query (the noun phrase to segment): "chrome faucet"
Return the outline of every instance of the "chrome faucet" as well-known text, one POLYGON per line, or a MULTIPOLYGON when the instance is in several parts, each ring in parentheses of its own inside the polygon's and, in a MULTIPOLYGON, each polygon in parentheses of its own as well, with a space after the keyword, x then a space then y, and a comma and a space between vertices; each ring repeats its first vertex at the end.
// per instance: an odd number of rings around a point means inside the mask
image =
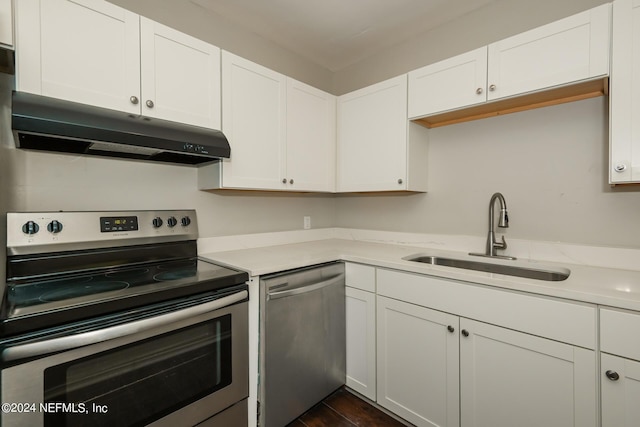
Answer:
POLYGON ((498 223, 498 227, 503 228, 508 228, 509 224, 506 202, 503 195, 499 192, 493 194, 490 200, 489 207, 489 228, 486 245, 486 251, 484 254, 480 253, 469 253, 472 255, 499 258, 504 259, 515 260, 515 257, 500 255, 497 254, 497 250, 503 250, 507 248, 507 244, 503 235, 500 242, 496 240, 494 228, 494 211, 495 201, 498 200, 500 204, 500 210, 498 223))

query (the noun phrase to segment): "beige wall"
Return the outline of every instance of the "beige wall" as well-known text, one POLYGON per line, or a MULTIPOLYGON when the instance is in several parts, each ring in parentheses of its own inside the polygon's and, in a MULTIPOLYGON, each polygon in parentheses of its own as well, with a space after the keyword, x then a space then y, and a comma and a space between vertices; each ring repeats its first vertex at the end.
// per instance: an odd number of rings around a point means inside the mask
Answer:
POLYGON ((333 88, 333 75, 330 71, 275 44, 237 26, 225 20, 218 15, 187 0, 107 0, 115 4, 203 40, 276 71, 326 91, 331 92, 333 88))
POLYGON ((607 184, 608 134, 607 97, 593 99, 430 130, 429 157, 424 166, 428 168, 429 192, 425 194, 380 197, 338 196, 336 226, 398 231, 484 236, 488 227, 488 202, 493 192, 503 192, 509 209, 510 227, 506 232, 507 237, 525 239, 640 248, 640 228, 637 221, 640 208, 640 193, 637 188, 612 188, 607 184))
MULTIPOLYGON (((303 216, 310 215, 315 228, 332 226, 335 222, 335 202, 332 196, 271 194, 249 192, 219 193, 202 192, 197 189, 197 169, 192 167, 48 153, 15 149, 10 129, 10 91, 13 85, 12 77, 0 73, 0 122, 1 198, 3 211, 98 210, 176 209, 197 209, 201 237, 299 229, 303 227, 303 216)), ((2 225, 3 232, 7 226, 2 225)))
MULTIPOLYGON (((195 168, 30 152, 14 149, 8 128, 9 94, 13 78, 0 74, 0 158, 2 190, 0 196, 3 210, 197 208, 203 237, 244 233, 301 229, 303 215, 311 215, 313 228, 334 226, 483 236, 486 232, 488 199, 493 192, 500 191, 506 195, 511 217, 511 228, 506 232, 509 237, 616 246, 640 247, 640 229, 637 225, 637 214, 640 210, 640 194, 637 189, 611 189, 606 183, 608 127, 606 97, 431 130, 429 156, 424 162, 429 171, 429 193, 414 195, 341 196, 270 194, 242 192, 208 193, 197 190, 195 168)), ((284 73, 325 89, 333 78, 339 90, 350 90, 455 54, 559 17, 599 4, 600 0, 540 1, 535 4, 521 0, 498 1, 487 10, 474 12, 431 33, 435 40, 422 37, 389 50, 329 77, 322 70, 265 41, 220 23, 208 26, 206 16, 192 20, 177 12, 169 0, 111 0, 137 12, 173 26, 284 73), (422 46, 419 55, 411 46, 422 46), (484 18, 490 21, 477 25, 484 18)), ((189 9, 191 3, 175 2, 189 9)))
POLYGON ((608 0, 496 0, 488 5, 407 41, 380 51, 377 54, 339 71, 334 74, 333 93, 342 94, 393 77, 458 54, 463 53, 505 38, 608 2, 608 0))

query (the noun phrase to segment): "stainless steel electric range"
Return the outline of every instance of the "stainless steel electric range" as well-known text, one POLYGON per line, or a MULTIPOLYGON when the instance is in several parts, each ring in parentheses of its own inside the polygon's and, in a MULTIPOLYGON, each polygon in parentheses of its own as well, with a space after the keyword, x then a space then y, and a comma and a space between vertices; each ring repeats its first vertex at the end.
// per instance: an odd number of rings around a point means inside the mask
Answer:
POLYGON ((248 388, 247 274, 207 262, 197 256, 197 223, 195 210, 179 211, 61 212, 7 213, 7 280, 2 292, 0 327, 1 398, 2 402, 1 424, 9 426, 189 426, 246 425, 248 388))

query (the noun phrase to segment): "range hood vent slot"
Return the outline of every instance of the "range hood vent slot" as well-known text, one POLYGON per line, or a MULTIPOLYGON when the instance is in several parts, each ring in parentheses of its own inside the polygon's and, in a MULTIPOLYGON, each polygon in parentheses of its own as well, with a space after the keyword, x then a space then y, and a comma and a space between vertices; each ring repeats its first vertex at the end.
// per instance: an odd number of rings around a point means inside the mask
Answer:
POLYGON ((116 111, 28 93, 14 91, 12 102, 12 124, 17 148, 123 158, 191 165, 207 163, 230 157, 230 147, 227 139, 221 131, 116 111))

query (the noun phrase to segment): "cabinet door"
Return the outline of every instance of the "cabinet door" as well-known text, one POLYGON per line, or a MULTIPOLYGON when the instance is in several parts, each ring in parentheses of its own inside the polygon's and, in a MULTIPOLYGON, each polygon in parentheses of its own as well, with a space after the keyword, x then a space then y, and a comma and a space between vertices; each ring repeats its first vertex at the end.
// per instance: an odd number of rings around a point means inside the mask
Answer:
POLYGON ((285 76, 223 50, 222 55, 222 129, 229 141, 231 148, 231 159, 223 160, 222 185, 227 188, 265 189, 283 189, 287 187, 281 182, 285 177, 284 172, 286 80, 285 76))
POLYGON ((417 426, 459 426, 459 356, 458 317, 395 300, 377 296, 377 403, 417 426), (454 332, 448 331, 449 326, 454 332))
POLYGON ((517 35, 489 45, 488 49, 488 99, 492 100, 599 76, 607 76, 609 71, 610 5, 606 4, 535 29, 517 35))
POLYGON ((0 45, 13 46, 13 23, 12 4, 12 0, 0 0, 0 45))
POLYGON ((402 190, 406 189, 407 173, 407 77, 403 75, 339 97, 338 102, 337 136, 338 146, 338 178, 337 189, 342 192, 361 191, 385 191, 402 190))
POLYGON ((375 294, 346 286, 346 385, 357 392, 374 401, 376 400, 376 310, 375 294))
POLYGON ((640 116, 640 0, 615 0, 613 6, 612 65, 610 87, 610 163, 609 178, 611 183, 640 182, 640 121, 636 119, 640 116))
POLYGON ((595 352, 566 344, 462 318, 460 324, 461 331, 460 346, 461 418, 463 427, 554 427, 578 426, 583 427, 595 427, 597 423, 596 369, 595 352))
POLYGON ((454 109, 481 103, 486 101, 487 55, 487 46, 475 50, 413 71, 408 74, 408 115, 410 119, 448 110, 454 109))
POLYGON ((141 17, 141 48, 142 114, 148 116, 205 127, 217 129, 221 127, 220 106, 220 49, 214 46, 148 19, 141 17))
POLYGON ((601 357, 602 385, 602 427, 636 427, 640 419, 640 362, 630 360, 602 353, 601 357), (619 379, 614 376, 615 373, 619 379))
POLYGON ((21 0, 16 3, 16 90, 39 94, 102 107, 139 114, 140 79, 139 16, 122 8, 102 0, 21 0), (136 97, 133 103, 130 97, 136 97))
POLYGON ((331 192, 335 191, 335 126, 336 100, 335 96, 319 90, 295 80, 287 78, 286 161, 286 176, 288 188, 293 190, 310 191, 324 191, 331 192))

